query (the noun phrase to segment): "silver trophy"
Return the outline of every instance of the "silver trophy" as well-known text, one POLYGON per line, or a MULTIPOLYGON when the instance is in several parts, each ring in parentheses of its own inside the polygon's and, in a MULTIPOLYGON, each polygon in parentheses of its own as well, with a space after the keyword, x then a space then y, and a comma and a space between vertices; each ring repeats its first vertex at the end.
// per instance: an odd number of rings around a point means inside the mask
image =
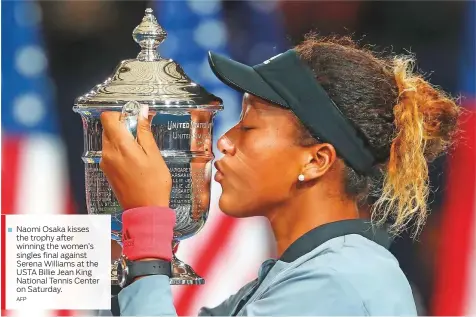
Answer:
MULTIPOLYGON (((141 104, 149 105, 150 115, 154 116, 151 124, 151 128, 162 155, 171 172, 173 182, 170 203, 170 207, 175 210, 177 219, 174 229, 173 250, 182 240, 192 237, 204 226, 208 216, 210 201, 212 162, 213 158, 212 143, 213 118, 217 112, 223 109, 222 100, 208 92, 189 78, 178 64, 159 55, 157 48, 165 39, 167 34, 158 23, 151 9, 146 9, 143 21, 133 30, 133 38, 142 48, 136 59, 122 61, 116 69, 113 75, 103 83, 95 87, 88 93, 76 99, 73 110, 81 115, 84 129, 84 152, 82 158, 85 164, 86 198, 88 214, 112 214, 111 238, 121 244, 122 210, 107 180, 98 166, 101 158, 102 138, 101 113, 105 111, 118 111, 122 113, 121 119, 132 134, 136 134, 137 120, 141 104)), ((172 262, 173 275, 169 281, 173 285, 204 284, 204 279, 197 275, 191 267, 178 259, 174 254, 172 262)), ((117 261, 113 261, 111 272, 112 285, 118 284, 116 271, 117 261)))

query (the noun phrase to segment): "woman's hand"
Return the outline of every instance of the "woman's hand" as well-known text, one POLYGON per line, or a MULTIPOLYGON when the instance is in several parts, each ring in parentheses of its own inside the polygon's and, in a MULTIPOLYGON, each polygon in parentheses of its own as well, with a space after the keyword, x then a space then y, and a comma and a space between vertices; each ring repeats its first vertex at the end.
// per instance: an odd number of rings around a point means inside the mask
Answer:
POLYGON ((100 116, 103 128, 102 141, 102 158, 100 162, 100 167, 108 180, 120 204, 124 210, 138 207, 153 206, 168 207, 172 183, 170 172, 162 157, 150 128, 150 122, 153 116, 149 117, 148 106, 143 106, 142 110, 138 120, 137 133, 137 142, 127 129, 124 123, 120 121, 121 112, 105 112, 100 116))

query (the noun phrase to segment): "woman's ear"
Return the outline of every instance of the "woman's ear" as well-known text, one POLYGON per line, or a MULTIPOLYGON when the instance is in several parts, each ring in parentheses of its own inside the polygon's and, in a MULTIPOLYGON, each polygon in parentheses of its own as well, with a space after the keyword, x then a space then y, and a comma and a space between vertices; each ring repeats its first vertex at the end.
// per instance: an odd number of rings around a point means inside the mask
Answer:
POLYGON ((337 159, 337 155, 335 149, 331 144, 327 143, 320 143, 315 145, 308 147, 308 158, 303 170, 301 173, 304 177, 304 180, 313 180, 321 177, 327 172, 337 159))

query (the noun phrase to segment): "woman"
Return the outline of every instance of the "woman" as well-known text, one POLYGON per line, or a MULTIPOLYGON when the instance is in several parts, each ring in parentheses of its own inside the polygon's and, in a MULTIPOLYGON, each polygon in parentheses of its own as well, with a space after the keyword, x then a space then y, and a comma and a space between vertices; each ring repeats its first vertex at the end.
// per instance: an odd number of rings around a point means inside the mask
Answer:
MULTIPOLYGON (((311 35, 299 46, 252 68, 211 53, 208 60, 218 78, 231 87, 244 93, 241 118, 237 124, 218 140, 218 148, 224 155, 216 164, 217 171, 215 179, 223 187, 219 205, 223 212, 234 217, 264 216, 270 221, 280 258, 264 262, 256 279, 216 308, 203 308, 200 315, 413 315, 416 311, 410 287, 396 260, 388 250, 389 238, 385 230, 376 228, 388 220, 390 233, 398 233, 412 223, 417 234, 426 219, 428 163, 446 150, 455 132, 459 109, 453 100, 411 71, 412 60, 407 58, 382 59, 363 49, 359 49, 348 39, 320 39, 311 35), (371 193, 379 195, 372 207, 373 228, 359 218, 359 205, 371 193)), ((104 127, 102 167, 123 209, 124 254, 135 271, 118 297, 122 315, 175 315, 168 278, 170 271, 171 243, 175 214, 168 206, 172 179, 149 128, 148 108, 140 121, 137 143, 120 122, 118 113, 104 113, 101 119, 104 127)))

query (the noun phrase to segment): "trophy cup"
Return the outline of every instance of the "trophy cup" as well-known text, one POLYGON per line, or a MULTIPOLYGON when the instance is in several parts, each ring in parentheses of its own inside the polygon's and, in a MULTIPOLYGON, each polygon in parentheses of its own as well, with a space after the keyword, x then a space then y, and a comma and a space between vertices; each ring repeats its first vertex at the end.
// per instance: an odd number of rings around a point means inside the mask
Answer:
MULTIPOLYGON (((136 135, 138 113, 142 104, 147 104, 152 115, 151 130, 172 176, 173 182, 169 207, 176 211, 176 222, 174 230, 173 250, 182 240, 192 237, 204 226, 208 216, 210 201, 212 161, 214 157, 212 150, 212 139, 213 121, 215 114, 223 108, 221 99, 209 93, 202 87, 192 81, 174 60, 162 58, 156 49, 165 39, 167 34, 158 23, 151 9, 146 9, 143 21, 133 30, 133 38, 142 48, 136 59, 122 61, 109 79, 95 87, 88 93, 77 98, 73 110, 81 115, 84 132, 84 152, 82 158, 85 164, 86 198, 88 214, 111 214, 111 238, 121 245, 122 210, 99 166, 102 144, 102 128, 100 120, 101 113, 105 111, 121 111, 121 119, 132 134, 136 135)), ((172 276, 169 282, 173 285, 189 285, 204 284, 204 279, 197 275, 191 267, 178 259, 174 253, 172 261, 172 276)), ((112 284, 117 286, 117 260, 112 265, 111 274, 112 284)))

